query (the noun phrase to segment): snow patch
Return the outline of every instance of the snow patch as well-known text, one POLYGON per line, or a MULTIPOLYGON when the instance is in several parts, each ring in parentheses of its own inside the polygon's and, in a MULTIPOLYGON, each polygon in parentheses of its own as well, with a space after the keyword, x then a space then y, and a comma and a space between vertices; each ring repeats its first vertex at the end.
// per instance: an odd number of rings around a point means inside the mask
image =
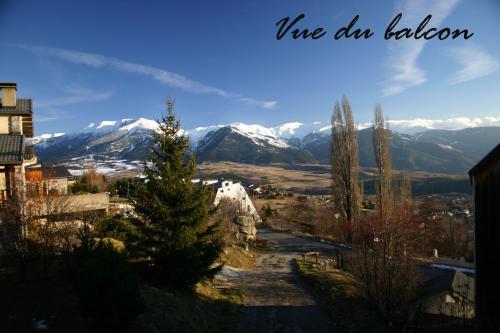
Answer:
POLYGON ((126 125, 119 128, 118 130, 123 131, 129 131, 136 128, 157 131, 159 126, 158 125, 157 121, 143 118, 140 118, 126 125))
POLYGON ((438 144, 438 146, 441 146, 439 147, 446 149, 453 150, 455 149, 451 146, 442 144, 438 144))
POLYGON ((106 126, 112 126, 116 125, 117 121, 102 121, 99 126, 96 127, 96 129, 100 129, 106 126))

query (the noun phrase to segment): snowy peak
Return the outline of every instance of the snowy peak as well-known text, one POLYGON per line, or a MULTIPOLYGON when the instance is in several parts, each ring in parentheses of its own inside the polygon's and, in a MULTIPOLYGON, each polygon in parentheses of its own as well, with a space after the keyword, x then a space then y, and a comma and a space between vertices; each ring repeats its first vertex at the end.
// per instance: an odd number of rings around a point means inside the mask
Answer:
POLYGON ((288 122, 290 123, 285 123, 281 125, 271 128, 275 134, 277 136, 281 138, 289 138, 295 135, 298 129, 302 127, 305 124, 298 122, 288 122))
POLYGON ((129 131, 133 130, 142 129, 154 131, 157 131, 159 127, 157 121, 143 118, 140 118, 136 120, 130 119, 123 119, 121 124, 125 123, 127 124, 121 127, 117 129, 120 131, 129 131))
POLYGON ((266 144, 276 147, 281 148, 289 148, 290 146, 283 140, 276 136, 272 128, 268 128, 255 124, 249 125, 241 123, 234 123, 229 126, 232 131, 237 133, 250 139, 258 146, 263 146, 266 144))

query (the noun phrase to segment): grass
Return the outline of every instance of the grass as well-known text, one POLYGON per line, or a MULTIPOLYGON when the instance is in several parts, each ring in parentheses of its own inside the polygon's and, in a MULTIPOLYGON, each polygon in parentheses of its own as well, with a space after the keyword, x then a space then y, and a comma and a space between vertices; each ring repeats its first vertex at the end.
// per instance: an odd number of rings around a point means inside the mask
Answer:
MULTIPOLYGON (((245 295, 239 290, 228 286, 225 282, 216 279, 202 281, 196 285, 193 292, 185 291, 176 291, 165 289, 161 289, 146 285, 140 289, 146 306, 144 312, 134 320, 129 331, 133 333, 188 332, 198 333, 207 332, 231 332, 236 331, 245 301, 245 295)), ((255 253, 252 249, 246 250, 242 246, 235 245, 225 248, 221 256, 221 261, 225 264, 235 267, 247 269, 252 268, 255 264, 255 253)))
POLYGON ((146 306, 146 310, 132 322, 131 327, 128 331, 134 333, 189 332, 197 333, 208 332, 232 332, 236 330, 242 311, 241 305, 244 301, 244 297, 238 290, 230 289, 218 289, 213 282, 205 281, 197 285, 194 292, 183 292, 160 289, 145 285, 141 290, 146 306))
MULTIPOLYGON (((0 293, 4 301, 0 303, 0 332, 33 332, 32 325, 32 318, 39 320, 45 320, 49 327, 50 332, 92 332, 99 328, 99 324, 81 316, 76 294, 67 275, 63 273, 59 263, 55 263, 49 272, 49 276, 45 280, 41 276, 41 268, 34 264, 30 263, 25 282, 19 282, 14 267, 3 262, 0 268, 0 293)), ((174 332, 230 332, 236 330, 242 311, 242 304, 246 301, 242 291, 226 286, 224 281, 203 281, 196 286, 195 291, 181 291, 156 288, 146 284, 141 285, 141 292, 145 306, 144 311, 129 324, 126 332, 143 332, 147 333, 174 332)), ((251 258, 249 253, 242 249, 246 256, 251 258)))
POLYGON ((252 269, 255 265, 255 259, 256 255, 255 251, 250 246, 247 252, 246 248, 236 245, 226 247, 223 251, 221 255, 221 259, 223 263, 229 266, 238 268, 247 269, 252 269))
POLYGON ((377 316, 375 312, 370 308, 366 300, 362 295, 359 283, 350 273, 335 269, 331 269, 325 272, 320 269, 320 265, 302 261, 304 259, 296 259, 296 264, 298 272, 317 299, 319 303, 325 307, 334 321, 342 331, 349 332, 386 332, 390 331, 377 316))

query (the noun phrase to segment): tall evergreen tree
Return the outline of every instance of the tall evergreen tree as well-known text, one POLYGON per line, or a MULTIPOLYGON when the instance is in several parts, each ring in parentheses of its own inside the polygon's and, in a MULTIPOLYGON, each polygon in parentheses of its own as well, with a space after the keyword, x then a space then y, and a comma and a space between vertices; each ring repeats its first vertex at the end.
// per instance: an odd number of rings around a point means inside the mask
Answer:
POLYGON ((192 154, 188 159, 189 142, 188 138, 182 134, 179 121, 175 119, 173 99, 167 98, 167 112, 159 122, 159 131, 154 135, 155 143, 151 159, 145 166, 146 183, 138 190, 138 195, 134 202, 136 211, 144 218, 144 239, 143 244, 146 255, 152 259, 151 269, 162 283, 180 287, 191 287, 202 278, 212 277, 221 267, 212 265, 218 257, 222 246, 213 236, 217 225, 208 226, 208 216, 209 198, 205 187, 198 187, 191 181, 195 174, 195 160, 192 154))

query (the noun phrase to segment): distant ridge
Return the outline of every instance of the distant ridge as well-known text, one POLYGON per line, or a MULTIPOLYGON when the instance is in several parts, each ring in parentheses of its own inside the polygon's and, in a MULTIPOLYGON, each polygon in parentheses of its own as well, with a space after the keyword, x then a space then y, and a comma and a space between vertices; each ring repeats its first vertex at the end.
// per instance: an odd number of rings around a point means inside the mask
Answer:
MULTIPOLYGON (((324 124, 316 123, 307 125, 297 122, 290 122, 279 126, 267 127, 255 124, 236 123, 228 125, 216 125, 181 131, 191 139, 193 151, 196 155, 198 162, 213 161, 229 161, 254 164, 285 163, 294 164, 330 164, 330 128, 324 124)), ((120 168, 131 169, 140 167, 149 156, 152 143, 153 131, 157 130, 157 123, 153 120, 141 118, 116 121, 105 121, 87 126, 81 133, 72 134, 44 135, 34 138, 39 159, 43 162, 62 163, 77 168, 90 158, 97 163, 109 166, 105 171, 114 169, 117 164, 120 168)), ((463 174, 500 141, 500 127, 477 127, 458 130, 428 130, 412 135, 392 131, 392 151, 394 168, 402 170, 463 174)), ((368 167, 374 166, 371 128, 358 130, 361 166, 368 167)))

